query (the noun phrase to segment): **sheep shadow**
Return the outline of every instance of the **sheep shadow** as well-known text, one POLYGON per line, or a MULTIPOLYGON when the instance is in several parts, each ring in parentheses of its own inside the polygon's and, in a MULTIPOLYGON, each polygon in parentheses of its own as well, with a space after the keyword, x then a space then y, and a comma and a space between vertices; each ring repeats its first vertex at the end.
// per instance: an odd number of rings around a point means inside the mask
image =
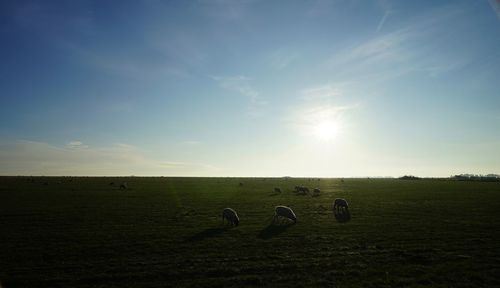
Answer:
POLYGON ((309 194, 300 192, 295 192, 295 196, 309 196, 309 194))
POLYGON ((208 228, 189 237, 187 239, 188 242, 200 241, 209 238, 215 237, 221 234, 229 229, 229 227, 217 227, 215 228, 208 228))
POLYGON ((336 222, 345 223, 351 220, 351 215, 349 211, 350 210, 338 210, 334 212, 335 219, 338 221, 336 222))
POLYGON ((270 239, 283 233, 289 228, 294 225, 296 224, 294 223, 288 223, 284 225, 276 225, 274 221, 258 233, 257 237, 261 239, 266 240, 270 239))

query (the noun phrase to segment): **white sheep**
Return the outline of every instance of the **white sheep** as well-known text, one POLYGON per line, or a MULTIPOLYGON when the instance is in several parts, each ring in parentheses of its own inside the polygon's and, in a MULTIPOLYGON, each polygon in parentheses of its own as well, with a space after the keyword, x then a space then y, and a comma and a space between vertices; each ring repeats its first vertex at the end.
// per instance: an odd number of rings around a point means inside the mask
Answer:
POLYGON ((297 218, 295 214, 291 208, 286 206, 276 206, 275 209, 275 213, 274 220, 275 220, 279 217, 281 217, 286 218, 291 220, 295 223, 297 222, 297 218))
POLYGON ((236 211, 231 208, 225 208, 222 213, 222 221, 224 226, 224 220, 227 220, 231 225, 238 226, 239 224, 239 218, 236 212, 236 211))

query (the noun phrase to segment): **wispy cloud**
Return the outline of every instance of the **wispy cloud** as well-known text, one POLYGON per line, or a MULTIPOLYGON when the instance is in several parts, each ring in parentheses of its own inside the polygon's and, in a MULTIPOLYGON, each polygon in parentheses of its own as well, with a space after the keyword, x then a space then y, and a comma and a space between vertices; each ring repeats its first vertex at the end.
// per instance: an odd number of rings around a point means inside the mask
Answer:
POLYGON ((329 60, 329 64, 333 67, 343 66, 349 70, 357 70, 363 66, 385 63, 391 63, 406 60, 408 56, 401 44, 411 36, 405 31, 396 31, 396 32, 373 38, 360 44, 349 47, 337 53, 329 60))
POLYGON ((342 132, 350 124, 346 119, 350 117, 351 112, 359 107, 359 103, 354 103, 346 96, 345 92, 351 83, 328 83, 303 89, 299 91, 299 102, 290 109, 290 114, 287 120, 291 125, 292 129, 296 130, 308 138, 320 125, 337 125, 338 132, 342 132))
POLYGON ((322 84, 306 88, 299 91, 301 103, 299 104, 304 107, 335 106, 337 111, 344 110, 350 110, 359 107, 359 103, 352 100, 354 93, 353 89, 360 84, 356 82, 332 82, 330 83, 322 84))
POLYGON ((297 124, 299 128, 307 133, 314 132, 314 127, 325 123, 338 123, 342 122, 344 117, 348 110, 352 109, 351 107, 341 106, 337 106, 332 104, 328 104, 330 105, 311 106, 304 108, 300 111, 300 116, 297 121, 297 124))
POLYGON ((20 140, 13 142, 0 142, 0 175, 94 175, 98 176, 115 175, 181 175, 185 176, 212 175, 218 170, 213 165, 187 162, 168 161, 148 158, 140 148, 127 144, 121 143, 105 146, 94 146, 86 145, 79 141, 71 141, 62 146, 54 145, 42 142, 20 140))
POLYGON ((455 61, 451 61, 447 63, 442 63, 434 65, 430 65, 425 67, 420 68, 424 71, 427 71, 429 76, 434 77, 438 77, 449 72, 459 69, 465 66, 466 65, 466 61, 461 60, 457 60, 455 61))
POLYGON ((305 89, 301 91, 302 98, 309 101, 327 99, 331 99, 333 98, 341 95, 339 88, 335 87, 334 86, 330 84, 325 84, 327 85, 323 85, 305 89))
POLYGON ((496 14, 499 20, 500 20, 500 0, 489 0, 489 2, 492 8, 496 14))
POLYGON ((383 11, 384 12, 382 17, 378 24, 376 29, 376 33, 379 33, 381 30, 390 14, 393 13, 390 3, 386 0, 378 0, 378 6, 380 6, 383 11))
POLYGON ((300 105, 305 108, 301 112, 304 116, 304 118, 310 118, 312 119, 338 117, 347 111, 355 109, 359 107, 359 103, 352 103, 351 100, 348 100, 343 89, 350 84, 346 83, 341 83, 339 84, 326 84, 308 88, 301 91, 300 90, 302 102, 300 105))
POLYGON ((81 141, 75 140, 68 142, 66 146, 69 148, 76 149, 83 149, 88 148, 88 145, 84 145, 81 141))
POLYGON ((300 54, 296 51, 292 49, 286 48, 281 48, 273 52, 268 56, 268 60, 271 65, 274 69, 281 70, 288 67, 291 64, 299 58, 300 54))
POLYGON ((387 19, 391 13, 391 11, 385 11, 385 12, 378 25, 377 26, 376 32, 378 33, 381 30, 387 19))
MULTIPOLYGON (((336 70, 338 75, 353 78, 375 81, 381 81, 400 76, 415 71, 429 72, 429 76, 437 76, 434 71, 438 70, 442 73, 451 71, 462 66, 467 60, 450 53, 444 54, 436 50, 436 42, 439 42, 446 30, 442 28, 453 24, 457 17, 463 16, 464 8, 459 5, 451 5, 435 9, 425 14, 410 19, 398 29, 381 35, 377 33, 376 36, 365 41, 348 46, 334 54, 325 64, 329 67, 336 70), (448 67, 444 69, 435 69, 431 67, 448 67)), ((385 22, 391 13, 391 10, 386 10, 377 27, 377 32, 380 32, 385 22)))
POLYGON ((219 86, 224 89, 237 92, 242 95, 249 97, 252 101, 256 101, 259 97, 259 93, 249 84, 252 79, 245 76, 232 76, 226 77, 214 76, 213 79, 218 82, 219 86))
POLYGON ((268 105, 266 101, 262 99, 259 92, 252 87, 251 83, 252 79, 245 76, 233 76, 225 77, 215 76, 211 78, 216 81, 220 87, 226 90, 230 91, 235 92, 248 98, 250 102, 248 109, 249 116, 255 117, 259 116, 261 112, 261 108, 266 105, 268 105))

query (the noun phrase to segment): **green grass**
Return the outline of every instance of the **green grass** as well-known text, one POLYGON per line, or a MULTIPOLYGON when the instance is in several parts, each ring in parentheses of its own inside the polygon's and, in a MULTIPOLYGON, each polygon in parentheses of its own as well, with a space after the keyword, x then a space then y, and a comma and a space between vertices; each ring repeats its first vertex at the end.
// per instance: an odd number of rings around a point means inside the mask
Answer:
POLYGON ((23 177, 0 177, 0 280, 5 288, 20 287, 220 287, 261 286, 284 287, 500 287, 500 183, 465 182, 432 180, 360 179, 325 179, 310 181, 306 179, 248 178, 36 178, 34 183, 23 177), (270 225, 275 205, 287 205, 293 208, 298 218, 298 224, 278 227, 270 225), (338 197, 347 198, 353 219, 346 223, 337 223, 331 210, 332 201, 338 197), (221 229, 221 212, 224 207, 233 207, 241 218, 240 226, 230 229, 221 229), (291 192, 295 184, 322 188, 320 197, 298 196, 291 192), (127 182, 129 189, 121 190, 108 184, 112 181, 116 183, 127 182), (285 190, 279 195, 273 193, 274 186, 285 190))

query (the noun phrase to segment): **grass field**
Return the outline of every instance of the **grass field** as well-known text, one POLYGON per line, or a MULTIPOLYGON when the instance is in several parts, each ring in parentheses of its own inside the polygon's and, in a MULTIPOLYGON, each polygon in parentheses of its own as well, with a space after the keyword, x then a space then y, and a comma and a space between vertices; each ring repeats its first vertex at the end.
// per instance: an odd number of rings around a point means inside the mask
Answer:
POLYGON ((44 178, 0 177, 0 280, 4 288, 21 287, 228 287, 235 286, 310 287, 500 287, 500 183, 465 182, 436 180, 356 179, 341 179, 254 178, 44 178), (287 205, 293 208, 299 219, 296 225, 272 226, 273 207, 277 205, 287 205), (337 196, 349 200, 352 220, 341 224, 335 220, 330 207, 337 196), (238 212, 241 221, 238 227, 226 230, 221 227, 221 210, 230 206, 238 212), (295 185, 321 188, 322 194, 317 197, 295 195, 292 190, 295 185), (112 182, 128 182, 128 189, 120 190, 117 185, 108 185, 112 182), (273 193, 274 186, 285 190, 280 194, 273 193))

